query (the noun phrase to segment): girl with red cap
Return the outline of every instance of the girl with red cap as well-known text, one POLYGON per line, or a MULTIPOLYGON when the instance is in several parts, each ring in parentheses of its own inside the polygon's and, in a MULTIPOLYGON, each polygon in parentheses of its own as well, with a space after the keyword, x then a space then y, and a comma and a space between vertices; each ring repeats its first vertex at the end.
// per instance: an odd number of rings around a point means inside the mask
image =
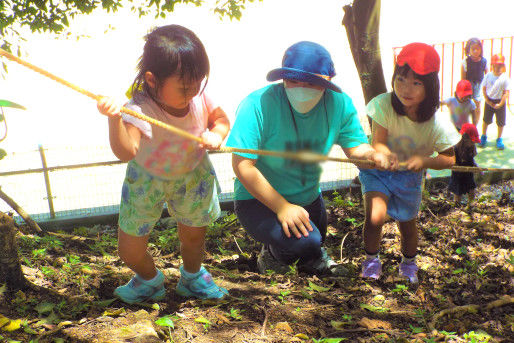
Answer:
POLYGON ((485 147, 487 140, 486 134, 488 125, 492 123, 493 116, 496 115, 496 120, 498 131, 496 143, 496 147, 500 150, 504 150, 504 144, 501 138, 506 121, 506 102, 509 97, 510 87, 510 81, 505 72, 505 58, 501 54, 497 54, 492 57, 491 61, 492 71, 487 74, 484 78, 482 88, 485 100, 482 133, 480 145, 481 147, 485 147))
POLYGON ((372 145, 376 150, 385 154, 393 161, 388 170, 377 170, 373 169, 361 170, 359 177, 361 181, 365 207, 365 219, 363 236, 366 258, 362 266, 362 276, 377 279, 381 276, 382 269, 379 254, 382 227, 388 215, 400 223, 402 261, 399 267, 400 275, 413 283, 418 282, 417 273, 418 269, 415 260, 417 254, 418 236, 416 221, 421 201, 421 186, 423 170, 428 168, 435 169, 444 169, 452 166, 455 162, 453 147, 459 140, 457 132, 444 122, 444 117, 435 114, 440 104, 438 75, 440 59, 434 48, 424 43, 413 43, 405 46, 397 57, 392 80, 393 91, 379 95, 370 101, 367 106, 367 114, 372 120, 372 145), (432 158, 434 151, 439 154, 432 158), (400 162, 405 166, 400 169, 400 162))
MULTIPOLYGON (((463 166, 477 166, 474 160, 474 158, 477 154, 475 143, 479 143, 480 141, 477 129, 475 125, 469 123, 465 123, 460 130, 462 137, 458 144, 454 147, 456 160, 456 165, 463 166)), ((452 171, 448 188, 449 191, 455 195, 455 204, 460 206, 462 195, 467 194, 468 196, 468 206, 470 206, 474 198, 474 190, 476 186, 473 172, 460 172, 452 171)))

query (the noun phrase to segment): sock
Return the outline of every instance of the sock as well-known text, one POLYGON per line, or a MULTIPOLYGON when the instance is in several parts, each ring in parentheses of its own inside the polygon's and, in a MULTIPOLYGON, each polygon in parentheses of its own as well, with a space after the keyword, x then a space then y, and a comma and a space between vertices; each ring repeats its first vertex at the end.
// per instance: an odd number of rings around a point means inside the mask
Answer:
POLYGON ((379 258, 379 252, 374 253, 370 253, 365 250, 366 258, 367 259, 379 258))
POLYGON ((193 279, 197 277, 201 274, 202 270, 202 266, 198 272, 192 273, 191 273, 187 271, 182 267, 181 272, 182 275, 187 279, 193 279))
POLYGON ((148 284, 153 284, 158 280, 159 276, 159 271, 160 270, 156 269, 156 274, 153 278, 148 280, 144 279, 140 276, 138 274, 139 279, 142 280, 143 283, 148 284))
POLYGON ((408 257, 404 255, 402 255, 402 263, 414 263, 416 259, 417 254, 411 257, 408 257))

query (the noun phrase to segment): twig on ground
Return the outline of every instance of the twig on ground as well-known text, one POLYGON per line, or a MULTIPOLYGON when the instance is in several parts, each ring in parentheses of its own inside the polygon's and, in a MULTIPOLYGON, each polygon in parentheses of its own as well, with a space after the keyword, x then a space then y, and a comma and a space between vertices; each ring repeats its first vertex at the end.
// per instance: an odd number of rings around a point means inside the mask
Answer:
POLYGON ((235 236, 233 236, 235 243, 238 249, 242 255, 244 254, 242 250, 239 245, 235 236))
POLYGON ((343 261, 343 257, 342 253, 343 247, 345 240, 349 234, 351 232, 347 232, 345 236, 343 238, 341 242, 340 249, 340 263, 344 262, 343 261))
POLYGON ((261 307, 261 308, 263 311, 265 316, 263 322, 261 332, 261 337, 266 337, 265 330, 266 332, 266 327, 269 315, 267 311, 264 307, 261 307))

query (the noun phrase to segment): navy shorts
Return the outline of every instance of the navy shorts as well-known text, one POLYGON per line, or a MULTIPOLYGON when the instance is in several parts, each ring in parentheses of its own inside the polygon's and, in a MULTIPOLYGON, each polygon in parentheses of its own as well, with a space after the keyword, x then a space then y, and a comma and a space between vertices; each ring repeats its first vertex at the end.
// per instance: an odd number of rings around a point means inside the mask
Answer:
MULTIPOLYGON (((484 115, 483 119, 484 123, 489 124, 493 123, 492 122, 493 115, 496 114, 496 121, 497 125, 501 127, 505 126, 506 120, 506 107, 504 104, 501 108, 495 109, 490 106, 486 103, 484 107, 484 115)), ((501 99, 498 100, 494 99, 488 99, 495 104, 501 103, 501 99)))
POLYGON ((319 257, 321 253, 321 246, 326 236, 327 224, 327 217, 325 205, 321 195, 309 205, 303 206, 309 214, 310 223, 314 230, 306 237, 296 238, 293 234, 289 238, 284 234, 281 223, 277 220, 277 215, 267 207, 259 201, 255 199, 235 201, 235 212, 239 221, 247 233, 254 239, 268 246, 273 256, 278 260, 286 264, 291 264, 298 260, 300 264, 310 261, 319 257))

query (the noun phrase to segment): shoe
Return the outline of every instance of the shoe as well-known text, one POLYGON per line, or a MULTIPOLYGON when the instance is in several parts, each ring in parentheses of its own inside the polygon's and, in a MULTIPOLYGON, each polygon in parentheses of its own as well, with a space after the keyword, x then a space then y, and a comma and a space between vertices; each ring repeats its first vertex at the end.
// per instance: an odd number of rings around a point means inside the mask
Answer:
POLYGON ((270 270, 276 273, 281 274, 285 274, 290 271, 289 265, 286 264, 279 261, 272 256, 269 250, 269 246, 263 245, 257 259, 257 266, 260 273, 265 274, 270 270))
POLYGON ((407 278, 411 283, 418 283, 418 279, 417 274, 419 268, 418 267, 414 261, 410 262, 402 262, 399 267, 399 272, 401 277, 407 278))
POLYGON ((335 276, 344 276, 348 274, 348 270, 346 268, 332 260, 328 254, 325 248, 321 247, 321 256, 314 260, 301 265, 301 268, 311 273, 316 274, 324 275, 329 274, 335 276))
POLYGON ((115 289, 114 295, 126 303, 131 304, 140 303, 150 301, 157 301, 162 300, 165 296, 164 282, 165 278, 163 274, 160 270, 157 270, 157 276, 151 280, 144 280, 137 274, 126 284, 115 289))
POLYGON ((485 147, 487 142, 487 136, 485 135, 481 135, 480 140, 479 146, 481 147, 485 147))
POLYGON ((380 260, 376 257, 372 258, 367 258, 362 264, 362 272, 361 276, 364 278, 372 278, 377 280, 380 278, 382 271, 382 266, 380 260))
POLYGON ((502 150, 504 150, 505 147, 503 142, 502 138, 497 138, 496 143, 496 145, 497 149, 502 150))
POLYGON ((201 299, 220 299, 229 294, 228 291, 224 288, 217 286, 214 282, 210 273, 202 266, 196 276, 190 279, 184 276, 184 271, 183 266, 180 266, 180 270, 181 276, 176 287, 176 292, 180 295, 186 297, 195 297, 201 299))

